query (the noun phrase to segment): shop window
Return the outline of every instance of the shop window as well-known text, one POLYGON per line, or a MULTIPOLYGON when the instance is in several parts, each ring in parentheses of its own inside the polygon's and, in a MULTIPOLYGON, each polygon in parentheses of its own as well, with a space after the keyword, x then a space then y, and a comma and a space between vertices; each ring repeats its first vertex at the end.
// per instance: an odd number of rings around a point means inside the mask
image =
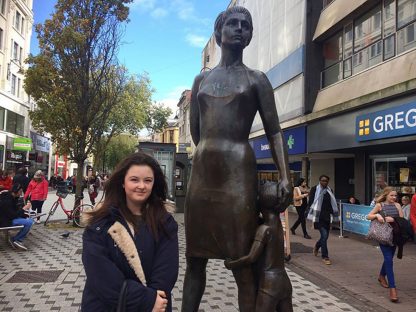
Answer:
POLYGON ((19 135, 24 135, 24 117, 11 111, 7 111, 6 122, 6 131, 12 133, 19 135))
POLYGON ((398 14, 397 21, 397 25, 399 29, 408 24, 416 20, 416 0, 398 0, 397 7, 398 14))
POLYGON ((376 193, 380 192, 384 187, 389 186, 394 188, 400 196, 405 194, 407 195, 411 195, 415 193, 416 183, 416 162, 414 157, 399 157, 395 158, 390 158, 374 159, 373 168, 374 172, 373 181, 373 192, 376 193))
POLYGON ((399 54, 408 50, 412 48, 416 47, 415 33, 416 31, 416 23, 413 23, 402 29, 397 33, 397 53, 399 54))
POLYGON ((354 51, 357 51, 366 47, 372 44, 381 39, 381 8, 378 6, 360 18, 356 20, 355 24, 354 37, 354 51))
POLYGON ((393 0, 385 0, 384 3, 383 18, 384 16, 383 25, 383 31, 384 37, 386 37, 394 33, 395 31, 395 1, 393 0))

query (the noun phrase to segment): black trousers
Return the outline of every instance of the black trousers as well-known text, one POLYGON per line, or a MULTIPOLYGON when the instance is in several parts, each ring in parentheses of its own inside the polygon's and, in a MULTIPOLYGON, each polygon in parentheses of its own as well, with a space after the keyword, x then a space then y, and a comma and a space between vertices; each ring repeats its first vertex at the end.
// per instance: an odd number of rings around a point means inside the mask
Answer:
POLYGON ((306 206, 304 205, 301 206, 295 206, 298 216, 298 218, 294 224, 293 223, 292 229, 295 230, 300 225, 301 225, 304 236, 308 234, 306 228, 306 218, 305 214, 306 210, 306 206))

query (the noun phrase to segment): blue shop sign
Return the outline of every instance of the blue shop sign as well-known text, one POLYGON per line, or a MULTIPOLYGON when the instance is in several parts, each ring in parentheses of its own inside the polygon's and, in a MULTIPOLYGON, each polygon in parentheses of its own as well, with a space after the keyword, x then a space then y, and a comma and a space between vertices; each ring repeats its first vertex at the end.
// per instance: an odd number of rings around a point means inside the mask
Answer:
MULTIPOLYGON (((283 131, 284 135, 284 139, 287 145, 287 150, 289 155, 293 155, 302 154, 306 153, 306 126, 289 129, 283 131)), ((255 152, 256 159, 271 158, 271 153, 269 143, 266 136, 262 136, 262 137, 250 140, 250 144, 255 152)))
POLYGON ((412 102, 410 103, 372 113, 359 116, 356 119, 356 139, 358 142, 386 138, 403 136, 416 134, 416 102, 412 102))
POLYGON ((367 235, 369 229, 370 221, 366 219, 366 217, 372 209, 372 207, 363 205, 346 204, 342 204, 342 218, 343 230, 358 234, 367 235))

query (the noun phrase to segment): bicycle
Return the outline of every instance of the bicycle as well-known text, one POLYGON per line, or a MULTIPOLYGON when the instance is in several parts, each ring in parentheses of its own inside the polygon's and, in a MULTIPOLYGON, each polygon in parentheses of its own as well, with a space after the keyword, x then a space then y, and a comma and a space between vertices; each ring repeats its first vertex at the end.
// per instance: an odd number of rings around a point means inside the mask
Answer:
POLYGON ((82 228, 85 227, 81 222, 81 217, 83 212, 92 210, 95 207, 89 204, 84 204, 83 201, 84 195, 75 198, 80 198, 80 204, 72 210, 67 210, 64 205, 63 200, 69 194, 68 190, 63 188, 58 188, 56 194, 58 197, 56 201, 53 203, 51 208, 45 221, 44 222, 44 226, 46 226, 50 218, 56 211, 59 206, 67 216, 67 225, 70 221, 74 221, 77 226, 82 228))

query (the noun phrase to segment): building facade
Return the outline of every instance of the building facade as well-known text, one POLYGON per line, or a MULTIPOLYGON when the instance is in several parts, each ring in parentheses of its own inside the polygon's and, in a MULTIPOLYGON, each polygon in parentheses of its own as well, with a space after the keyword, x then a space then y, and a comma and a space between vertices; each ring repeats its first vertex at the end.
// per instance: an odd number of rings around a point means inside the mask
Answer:
POLYGON ((13 171, 22 166, 26 166, 32 171, 42 169, 48 172, 49 160, 49 152, 45 149, 50 146, 50 139, 30 132, 30 123, 28 113, 34 105, 23 89, 24 70, 27 65, 23 64, 29 53, 33 22, 32 0, 0 0, 0 167, 7 170, 13 171))

